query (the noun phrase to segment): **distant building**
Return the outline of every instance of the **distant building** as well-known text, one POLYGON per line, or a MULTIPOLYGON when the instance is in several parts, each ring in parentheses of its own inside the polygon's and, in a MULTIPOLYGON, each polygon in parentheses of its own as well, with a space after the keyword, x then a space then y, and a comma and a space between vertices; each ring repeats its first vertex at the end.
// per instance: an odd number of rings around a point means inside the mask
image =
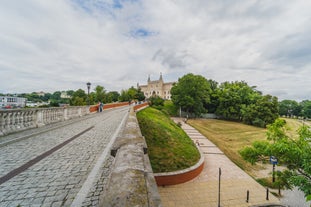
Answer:
POLYGON ((37 95, 40 96, 44 96, 45 94, 45 92, 41 91, 40 92, 36 92, 37 95))
POLYGON ((25 98, 18 97, 6 96, 0 96, 0 108, 20 108, 25 107, 27 99, 25 98))
POLYGON ((60 97, 64 99, 67 99, 65 98, 69 99, 72 97, 66 93, 68 92, 64 91, 62 91, 60 97))
POLYGON ((162 76, 162 74, 161 72, 159 80, 153 81, 150 80, 150 76, 149 76, 147 81, 147 85, 141 85, 137 84, 137 88, 140 88, 141 90, 144 94, 146 98, 150 98, 152 96, 158 96, 164 99, 171 100, 171 92, 170 92, 172 87, 175 82, 172 82, 164 83, 162 76))

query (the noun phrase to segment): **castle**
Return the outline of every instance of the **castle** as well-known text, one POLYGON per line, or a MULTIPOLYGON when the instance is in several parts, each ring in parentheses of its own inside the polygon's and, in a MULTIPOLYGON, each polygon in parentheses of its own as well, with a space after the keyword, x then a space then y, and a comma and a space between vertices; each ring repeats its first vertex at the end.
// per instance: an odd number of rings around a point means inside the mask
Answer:
POLYGON ((162 73, 161 72, 159 80, 153 81, 150 80, 150 74, 147 81, 147 85, 141 85, 137 84, 137 88, 140 88, 141 90, 144 94, 147 99, 151 97, 152 96, 158 96, 162 98, 167 100, 171 100, 171 94, 170 92, 172 87, 175 82, 172 82, 164 83, 162 75, 162 73))

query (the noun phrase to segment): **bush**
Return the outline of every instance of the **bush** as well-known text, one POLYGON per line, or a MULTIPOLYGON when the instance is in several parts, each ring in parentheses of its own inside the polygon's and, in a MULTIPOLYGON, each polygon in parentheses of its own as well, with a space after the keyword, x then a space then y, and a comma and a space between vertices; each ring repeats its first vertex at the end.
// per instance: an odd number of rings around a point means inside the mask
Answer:
POLYGON ((258 159, 259 153, 255 148, 247 146, 248 147, 245 147, 241 150, 239 152, 240 154, 243 158, 245 160, 251 163, 251 164, 255 164, 255 163, 258 159))
POLYGON ((149 98, 150 106, 163 106, 164 104, 164 99, 160 98, 162 97, 156 96, 151 97, 149 98))

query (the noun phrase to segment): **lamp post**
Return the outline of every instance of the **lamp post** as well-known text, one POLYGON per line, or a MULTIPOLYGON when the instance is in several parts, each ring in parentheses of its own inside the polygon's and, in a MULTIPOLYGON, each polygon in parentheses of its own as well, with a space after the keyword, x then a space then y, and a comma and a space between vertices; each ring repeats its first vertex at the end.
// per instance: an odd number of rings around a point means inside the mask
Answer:
POLYGON ((91 84, 92 83, 88 82, 85 84, 87 85, 88 93, 88 107, 90 104, 89 93, 91 84))

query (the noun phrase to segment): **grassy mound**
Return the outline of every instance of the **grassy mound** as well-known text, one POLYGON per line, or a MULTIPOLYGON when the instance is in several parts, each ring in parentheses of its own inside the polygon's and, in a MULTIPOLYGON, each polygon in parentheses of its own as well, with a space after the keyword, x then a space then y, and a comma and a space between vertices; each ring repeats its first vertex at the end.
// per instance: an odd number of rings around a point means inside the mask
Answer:
POLYGON ((153 172, 157 173, 162 172, 170 172, 187 168, 196 164, 200 158, 200 155, 194 143, 181 128, 176 125, 169 117, 162 112, 152 107, 149 107, 137 113, 137 117, 142 133, 146 140, 148 147, 148 153, 153 171, 153 172))

